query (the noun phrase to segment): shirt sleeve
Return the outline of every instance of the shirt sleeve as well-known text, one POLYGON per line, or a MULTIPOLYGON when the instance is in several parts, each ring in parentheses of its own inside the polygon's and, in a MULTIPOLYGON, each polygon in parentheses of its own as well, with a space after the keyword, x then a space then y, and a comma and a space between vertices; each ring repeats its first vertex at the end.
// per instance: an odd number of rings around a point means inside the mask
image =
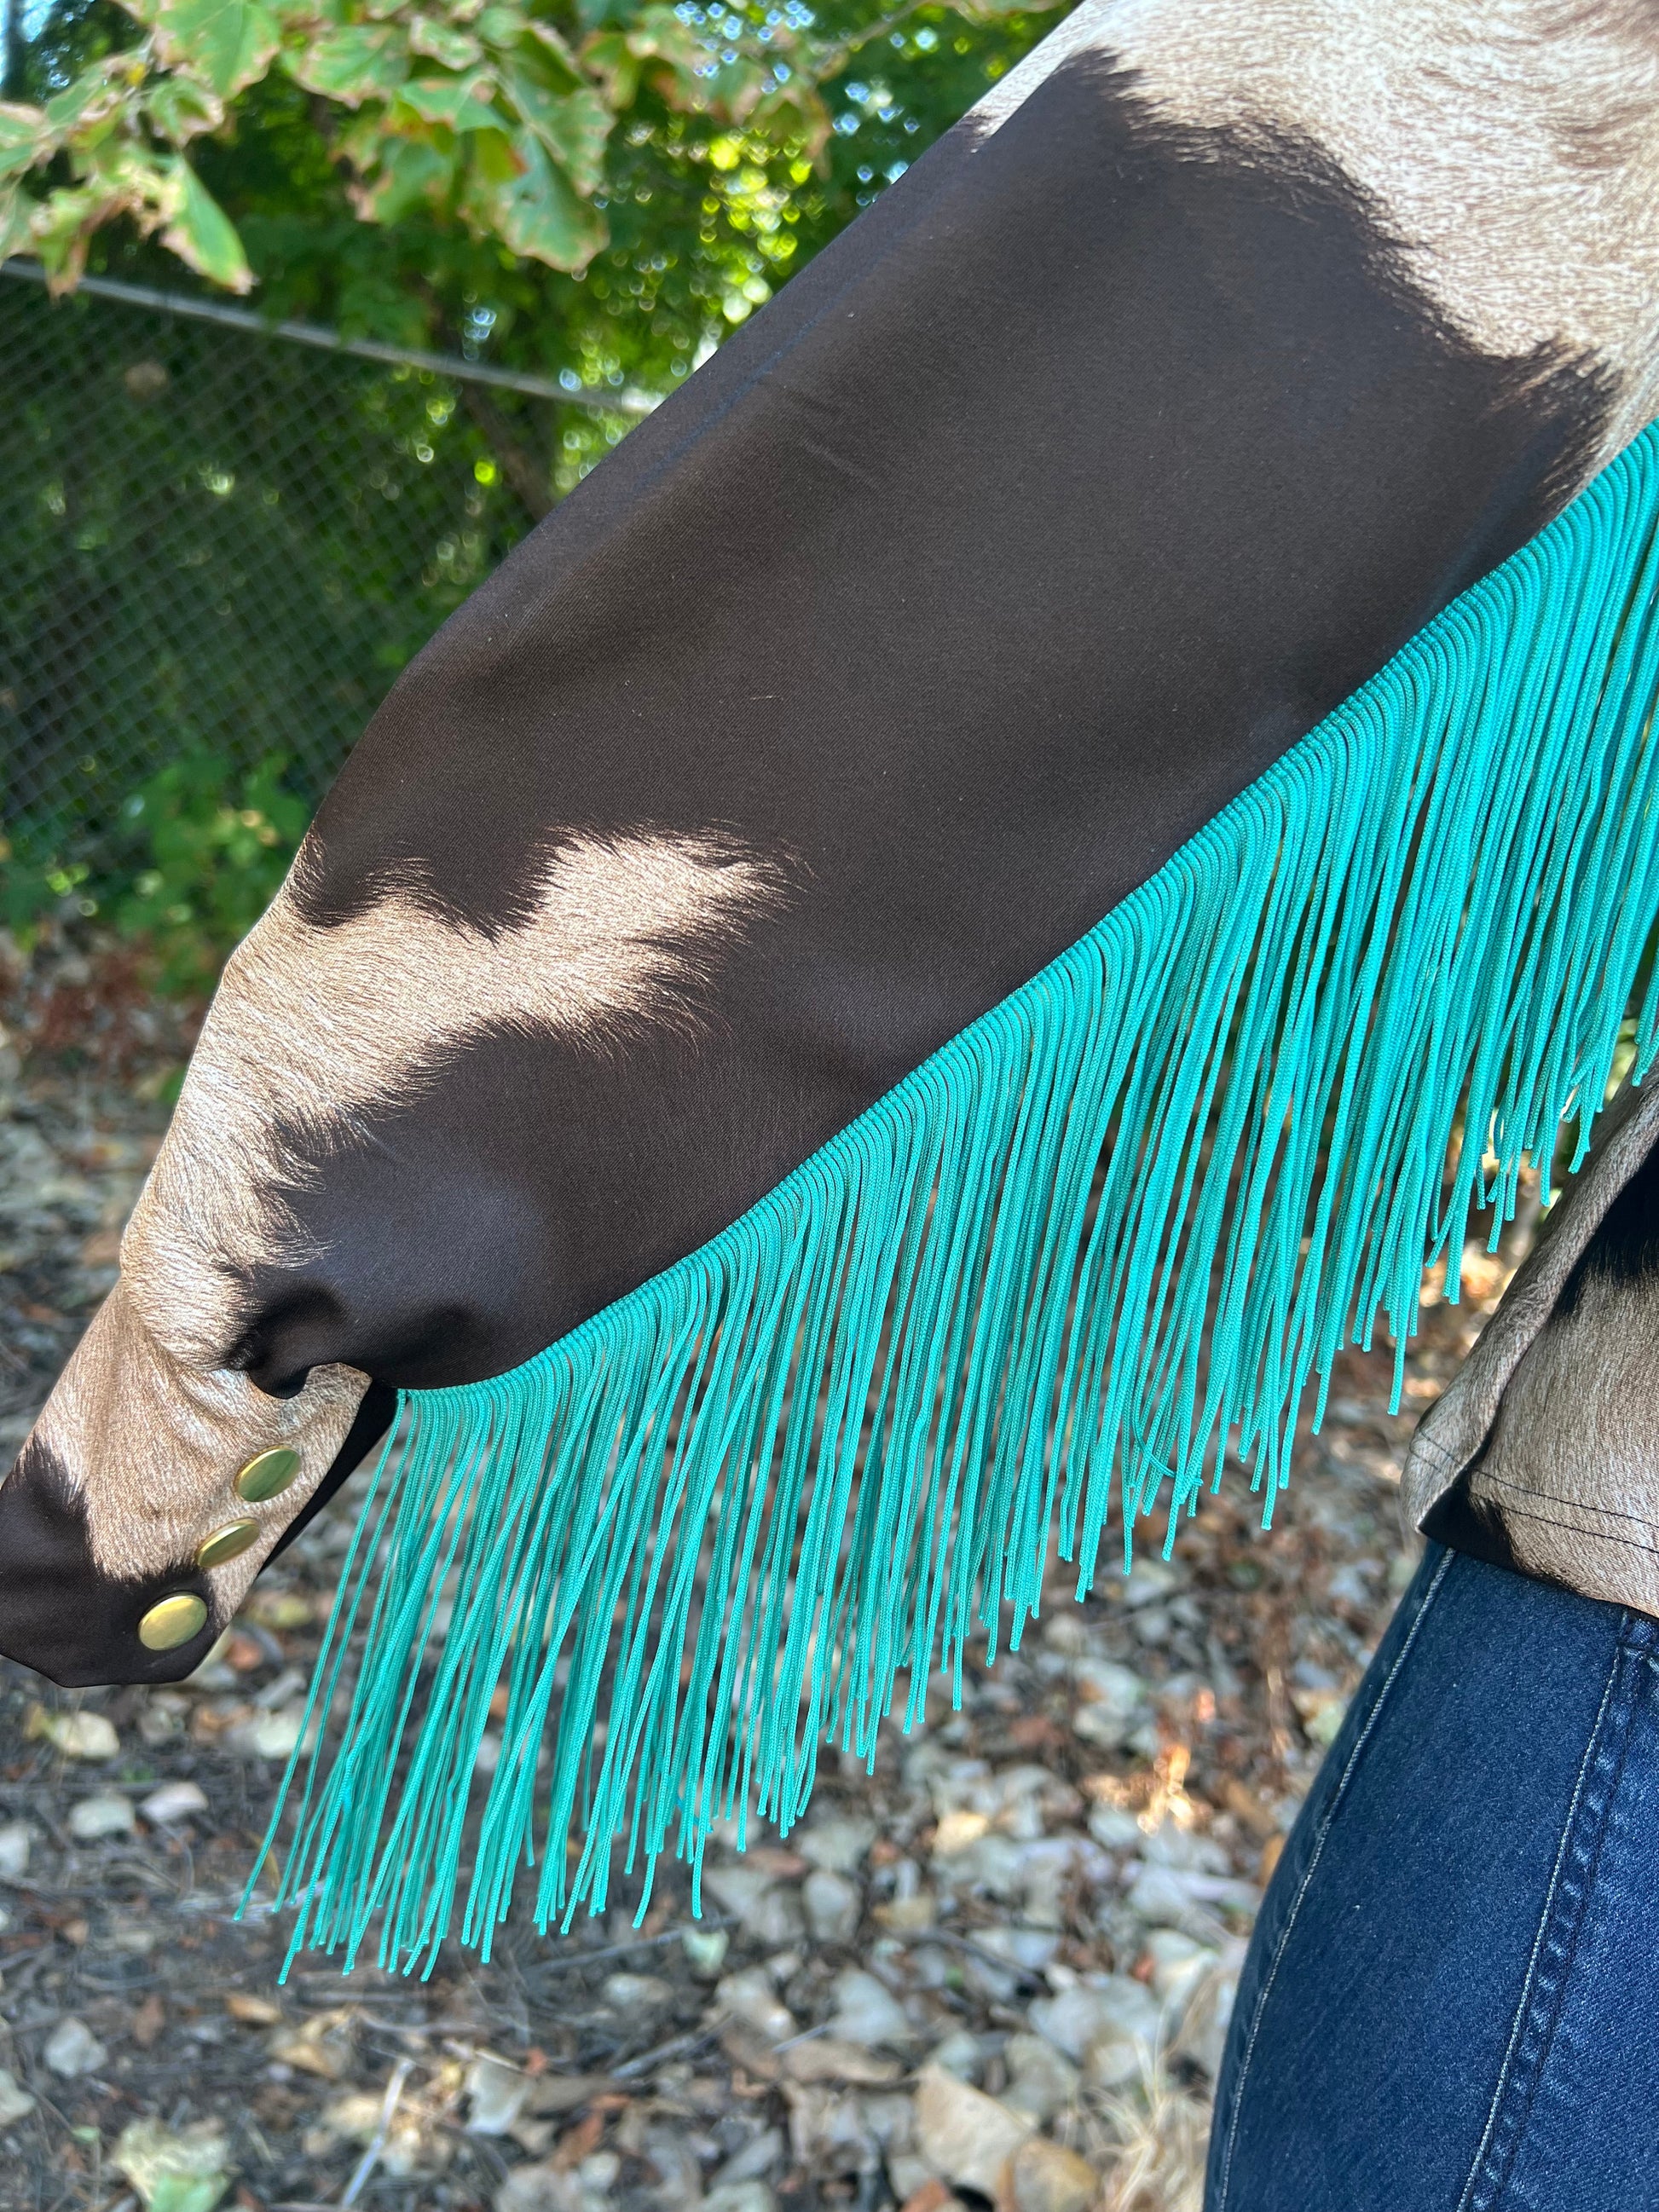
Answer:
POLYGON ((1461 1370, 1419 1426, 1405 1467, 1403 1508, 1413 1524, 1435 1540, 1575 1590, 1659 1616, 1659 1084, 1625 1091, 1609 1111, 1588 1165, 1546 1219, 1534 1246, 1461 1370))

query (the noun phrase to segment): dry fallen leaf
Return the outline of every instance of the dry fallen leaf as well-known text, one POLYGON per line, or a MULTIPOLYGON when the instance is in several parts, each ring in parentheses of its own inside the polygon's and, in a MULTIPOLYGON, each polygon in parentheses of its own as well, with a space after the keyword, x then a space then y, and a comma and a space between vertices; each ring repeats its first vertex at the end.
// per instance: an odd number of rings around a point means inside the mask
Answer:
POLYGON ((1264 1842, 1274 1835, 1278 1827, 1277 1814, 1237 1776, 1228 1775, 1221 1782, 1218 1795, 1224 1808, 1243 1821, 1254 1835, 1264 1842))
POLYGON ((485 2052, 474 2058, 465 2080, 470 2106, 465 2126, 472 2133, 501 2136, 508 2133, 520 2116, 530 2087, 530 2078, 524 2071, 485 2052))
POLYGON ((315 1614, 315 1600, 297 1591, 256 1588, 246 1605, 247 1616, 260 1626, 273 1630, 289 1630, 308 1625, 315 1614))
POLYGON ((347 2008, 319 2013, 296 2028, 282 2029, 274 2033, 268 2046, 271 2058, 323 2080, 341 2080, 350 2069, 353 2055, 355 2014, 347 2008))
POLYGON ((89 1711, 52 1711, 35 1702, 27 1708, 23 1729, 26 1741, 45 1741, 66 1757, 96 1762, 114 1757, 120 1747, 115 1727, 105 1715, 89 1711))
POLYGON ((578 2165, 601 2144, 608 2115, 603 2111, 591 2111, 562 2136, 550 2162, 556 2170, 568 2171, 578 2165))
POLYGON ((975 2189, 995 2200, 1002 2191, 1012 2158, 1034 2133, 1029 2119, 937 2068, 927 2066, 919 2075, 916 2103, 917 2136, 923 2157, 950 2180, 975 2189))
POLYGON ((617 2086, 609 2075, 562 2075, 545 2069, 532 2078, 526 2098, 526 2109, 534 2115, 544 2117, 563 2114, 582 2108, 617 2086))
POLYGON ((946 2185, 936 2178, 932 2178, 921 2183, 905 2201, 901 2212, 960 2212, 960 2201, 946 2185))
POLYGON ((1099 2187, 1098 2176, 1078 2154, 1040 2137, 1023 2145, 1012 2157, 1005 2194, 1012 2212, 1085 2212, 1096 2202, 1099 2187))
POLYGON ((173 2131, 153 2118, 132 2122, 121 2133, 111 2157, 111 2165, 131 2183, 147 2212, 214 2212, 229 2185, 229 2153, 224 2133, 216 2122, 204 2122, 173 2131))

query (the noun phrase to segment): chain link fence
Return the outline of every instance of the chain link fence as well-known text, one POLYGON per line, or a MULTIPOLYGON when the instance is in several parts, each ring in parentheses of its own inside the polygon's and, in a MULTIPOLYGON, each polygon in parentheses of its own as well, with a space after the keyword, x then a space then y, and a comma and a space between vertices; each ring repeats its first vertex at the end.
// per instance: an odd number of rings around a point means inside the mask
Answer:
POLYGON ((59 304, 8 269, 0 285, 0 538, 7 580, 0 598, 0 825, 13 852, 94 860, 110 845, 129 795, 171 758, 207 750, 239 771, 277 761, 289 788, 313 804, 399 670, 533 520, 524 495, 526 453, 551 452, 562 392, 528 379, 496 392, 424 356, 327 351, 247 326, 254 318, 209 306, 164 307, 82 291, 59 304))

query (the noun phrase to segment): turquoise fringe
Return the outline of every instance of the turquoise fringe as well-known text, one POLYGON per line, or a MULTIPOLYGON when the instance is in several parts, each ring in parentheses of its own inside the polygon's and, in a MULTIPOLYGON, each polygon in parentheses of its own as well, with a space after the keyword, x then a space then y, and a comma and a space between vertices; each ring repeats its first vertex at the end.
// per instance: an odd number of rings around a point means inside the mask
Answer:
POLYGON ((1064 956, 942 1048, 719 1237, 517 1370, 489 1382, 407 1396, 349 1558, 311 1699, 318 1722, 279 1896, 297 1907, 292 1942, 357 1954, 377 1922, 382 1965, 429 1965, 453 1917, 468 1813, 481 1821, 460 1932, 485 1950, 518 1886, 533 1876, 538 1928, 606 1905, 617 1846, 629 1869, 671 1849, 697 1865, 712 1821, 761 1813, 787 1830, 806 1806, 823 1742, 872 1759, 902 1678, 904 1726, 921 1719, 929 1677, 1036 1614, 1052 1537, 1089 1589, 1116 1487, 1126 1565, 1134 1528, 1164 1504, 1166 1543, 1231 1451, 1249 1465, 1270 1519, 1305 1388, 1382 1313, 1403 1358, 1426 1261, 1444 1255, 1450 1297, 1472 1211, 1510 1215, 1523 1156, 1547 1175, 1563 1119, 1576 1120, 1578 1164, 1622 1044, 1638 1079, 1653 1060, 1658 1002, 1648 946, 1659 912, 1658 426, 1655 426, 1529 545, 1467 593, 1064 956), (498 1687, 507 1693, 493 1771, 477 1761, 498 1687), (346 1657, 362 1642, 348 1708, 346 1657))

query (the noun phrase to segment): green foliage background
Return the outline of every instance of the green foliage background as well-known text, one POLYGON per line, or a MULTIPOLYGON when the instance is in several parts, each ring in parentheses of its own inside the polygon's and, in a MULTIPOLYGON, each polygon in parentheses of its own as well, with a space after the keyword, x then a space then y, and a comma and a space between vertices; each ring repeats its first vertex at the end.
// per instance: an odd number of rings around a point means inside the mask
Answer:
POLYGON ((192 353, 222 340, 179 320, 137 345, 129 313, 85 300, 0 303, 52 318, 28 376, 10 373, 0 437, 0 537, 11 580, 0 621, 0 896, 15 928, 56 908, 146 934, 171 988, 205 977, 264 903, 331 769, 403 663, 515 539, 625 434, 630 417, 594 402, 666 394, 1054 25, 1054 13, 969 0, 882 9, 864 0, 667 7, 631 0, 535 0, 518 15, 464 0, 418 13, 399 0, 323 0, 276 8, 268 55, 241 83, 261 0, 56 0, 30 41, 9 40, 0 121, 0 197, 10 191, 11 249, 34 252, 66 284, 77 268, 177 289, 183 263, 243 289, 263 312, 334 325, 345 335, 447 351, 557 380, 586 403, 568 405, 395 370, 365 373, 275 342, 239 340, 247 367, 207 405, 192 353), (534 50, 592 128, 560 156, 582 207, 562 246, 545 226, 532 237, 477 181, 521 139, 522 55, 534 50), (403 88, 343 100, 319 89, 320 64, 345 40, 395 45, 403 88), (234 241, 215 259, 154 197, 179 197, 178 162, 234 241), (128 594, 155 648, 125 678, 93 665, 128 594), (124 734, 165 726, 168 768, 123 785, 124 734), (72 740, 71 799, 48 805, 28 765, 72 740), (258 624, 238 601, 276 562, 289 582, 258 624), (85 396, 88 362, 103 376, 94 435, 85 396), (497 40, 477 68, 465 61, 485 30, 497 40), (168 137, 182 97, 195 122, 168 137))
POLYGON ((0 283, 0 359, 11 403, 0 417, 0 544, 7 551, 8 587, 0 596, 0 808, 10 852, 0 875, 4 920, 26 930, 54 910, 204 938, 200 958, 165 956, 170 982, 212 963, 255 915, 333 772, 397 672, 522 532, 529 520, 450 382, 425 373, 386 369, 82 296, 54 308, 35 287, 0 283), (216 764, 176 782, 166 810, 197 819, 201 836, 156 847, 155 773, 186 760, 216 764), (276 872, 243 841, 211 835, 220 812, 254 807, 277 830, 276 872), (263 891, 252 903, 219 878, 256 859, 263 891), (172 888, 164 900, 134 902, 131 884, 160 871, 172 888), (244 793, 248 775, 286 806, 244 793))

